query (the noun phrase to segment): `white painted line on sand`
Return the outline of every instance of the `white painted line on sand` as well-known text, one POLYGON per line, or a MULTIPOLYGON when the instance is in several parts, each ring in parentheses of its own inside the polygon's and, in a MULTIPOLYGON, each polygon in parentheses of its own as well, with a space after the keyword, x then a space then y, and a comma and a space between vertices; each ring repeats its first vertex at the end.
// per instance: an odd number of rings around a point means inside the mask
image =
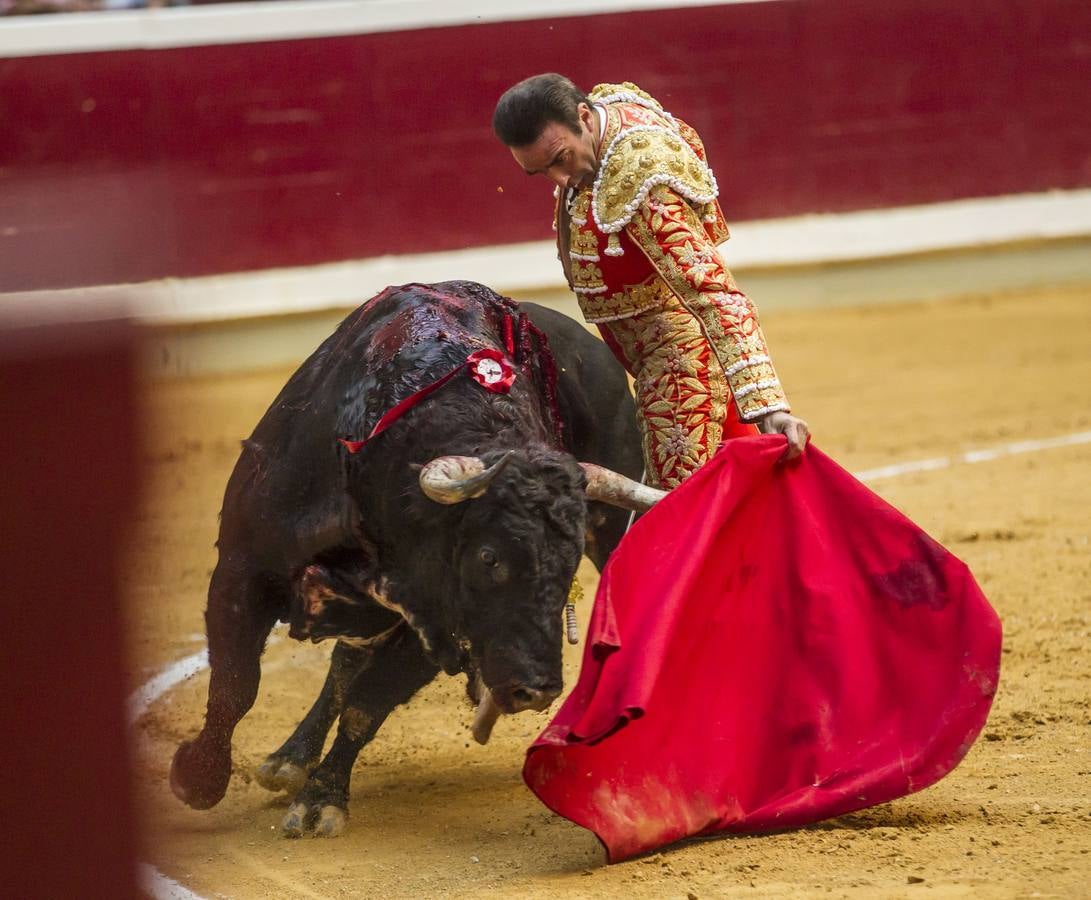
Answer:
POLYGON ((153 702, 170 689, 208 667, 208 650, 204 649, 199 652, 191 655, 170 665, 131 694, 127 703, 128 722, 134 723, 145 713, 153 702))
POLYGON ((903 463, 893 464, 852 474, 862 481, 869 481, 916 472, 936 470, 946 468, 951 464, 951 459, 947 457, 938 457, 903 463))
MULTIPOLYGON (((208 667, 208 650, 204 649, 172 664, 132 693, 127 702, 127 714, 130 724, 135 723, 160 696, 178 684, 208 667)), ((154 866, 141 862, 138 866, 138 884, 141 890, 156 900, 204 900, 200 896, 159 872, 154 866)))
MULTIPOLYGON (((150 707, 155 700, 178 684, 208 668, 208 652, 207 647, 170 665, 139 688, 132 692, 127 702, 127 711, 130 724, 135 723, 150 707)), ((268 639, 265 646, 273 645, 282 638, 278 633, 272 633, 268 639)))
POLYGON ((165 876, 149 864, 142 863, 138 864, 138 887, 155 900, 203 900, 201 896, 191 891, 175 881, 165 876))
POLYGON ((1014 442, 993 448, 971 451, 947 457, 938 457, 879 467, 854 473, 860 481, 871 481, 919 472, 930 471, 947 468, 959 463, 972 464, 994 460, 1005 457, 1067 446, 1091 443, 1091 430, 1051 438, 1014 442))
MULTIPOLYGON (((1069 446, 1091 443, 1091 430, 1044 439, 1020 441, 946 457, 936 457, 885 466, 854 473, 860 481, 871 481, 919 472, 932 471, 947 468, 959 463, 972 464, 990 461, 1010 456, 1069 446)), ((130 722, 134 722, 147 711, 151 703, 172 687, 203 670, 208 664, 207 650, 202 650, 171 665, 134 692, 128 700, 130 722)), ((203 900, 199 896, 158 872, 152 865, 140 863, 140 885, 156 900, 203 900)))
MULTIPOLYGON (((207 648, 171 664, 132 693, 127 700, 127 716, 130 724, 135 723, 150 707, 155 700, 180 683, 208 668, 208 652, 207 648)), ((161 873, 152 864, 138 863, 138 886, 155 900, 205 900, 199 895, 194 893, 161 873)), ((273 634, 267 643, 275 643, 279 638, 273 634)))

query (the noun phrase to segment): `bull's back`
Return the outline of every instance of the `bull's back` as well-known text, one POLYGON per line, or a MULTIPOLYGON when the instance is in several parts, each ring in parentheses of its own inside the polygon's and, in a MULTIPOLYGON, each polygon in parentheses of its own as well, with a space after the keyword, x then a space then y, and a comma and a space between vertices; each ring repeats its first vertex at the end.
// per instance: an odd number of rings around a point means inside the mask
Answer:
POLYGON ((339 438, 362 439, 383 413, 466 357, 464 348, 477 336, 496 329, 489 316, 502 298, 483 286, 466 282, 450 282, 433 285, 412 284, 388 288, 350 313, 335 330, 294 372, 245 442, 227 486, 221 518, 220 544, 267 556, 271 565, 295 567, 326 545, 352 542, 351 511, 343 482, 339 438))

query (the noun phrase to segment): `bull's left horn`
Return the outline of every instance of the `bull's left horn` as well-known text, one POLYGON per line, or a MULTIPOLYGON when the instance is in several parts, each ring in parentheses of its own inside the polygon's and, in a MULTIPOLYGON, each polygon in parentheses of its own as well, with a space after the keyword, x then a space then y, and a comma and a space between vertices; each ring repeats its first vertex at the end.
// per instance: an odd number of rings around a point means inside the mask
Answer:
POLYGON ((480 688, 481 696, 474 718, 471 731, 476 742, 483 745, 488 743, 494 726, 501 713, 489 688, 482 684, 480 688))
POLYGON ((611 470, 589 463, 580 463, 587 476, 587 494, 589 498, 622 508, 644 513, 665 496, 667 492, 642 484, 611 470))
POLYGON ((444 456, 433 459, 422 468, 418 482, 426 496, 437 502, 450 505, 483 495, 491 482, 508 463, 514 451, 510 449, 498 462, 487 468, 481 458, 465 456, 444 456))

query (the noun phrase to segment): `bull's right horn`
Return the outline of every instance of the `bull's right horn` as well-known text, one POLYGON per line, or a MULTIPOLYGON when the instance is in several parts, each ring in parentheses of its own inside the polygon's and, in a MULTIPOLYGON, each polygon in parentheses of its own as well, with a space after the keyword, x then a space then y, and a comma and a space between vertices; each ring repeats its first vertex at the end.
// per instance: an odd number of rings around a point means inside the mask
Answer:
POLYGON ((509 462, 515 450, 510 450, 497 462, 487 469, 481 458, 466 456, 444 456, 433 459, 422 468, 419 477, 419 483, 426 496, 437 502, 450 505, 481 496, 487 490, 490 483, 509 462))
POLYGON ((622 508, 644 513, 665 496, 667 492, 642 484, 616 472, 590 463, 580 463, 587 476, 587 494, 589 498, 622 508))

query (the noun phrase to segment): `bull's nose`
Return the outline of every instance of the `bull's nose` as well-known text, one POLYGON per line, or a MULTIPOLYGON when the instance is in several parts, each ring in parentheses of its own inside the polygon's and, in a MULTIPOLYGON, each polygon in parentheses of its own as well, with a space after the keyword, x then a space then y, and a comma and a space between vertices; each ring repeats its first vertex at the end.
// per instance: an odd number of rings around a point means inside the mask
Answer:
POLYGON ((544 690, 531 688, 526 686, 518 686, 512 690, 511 697, 513 712, 517 712, 529 709, 540 711, 546 709, 559 694, 559 690, 548 689, 544 690))

